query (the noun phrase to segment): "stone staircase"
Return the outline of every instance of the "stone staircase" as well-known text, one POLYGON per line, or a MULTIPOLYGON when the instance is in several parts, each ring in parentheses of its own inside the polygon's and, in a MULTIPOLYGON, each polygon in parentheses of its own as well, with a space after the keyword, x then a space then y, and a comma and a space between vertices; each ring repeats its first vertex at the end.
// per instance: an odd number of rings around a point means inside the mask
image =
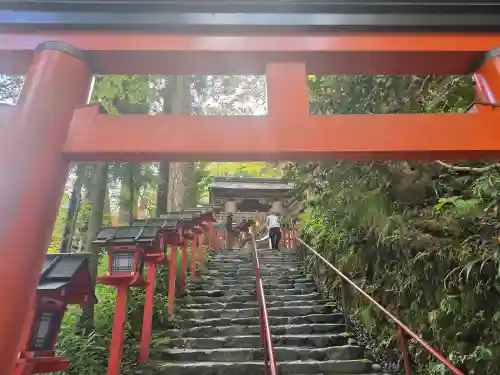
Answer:
MULTIPOLYGON (((255 274, 250 254, 244 250, 220 250, 213 252, 208 266, 208 270, 200 281, 190 285, 190 292, 179 312, 179 327, 164 332, 169 339, 156 350, 157 373, 167 375, 264 375, 263 352, 260 339, 259 312, 255 291, 255 274)), ((343 315, 335 310, 316 290, 312 280, 300 271, 300 264, 293 254, 274 250, 260 250, 259 255, 278 370, 280 375, 319 374, 373 374, 378 366, 363 358, 363 349, 355 345, 355 341, 346 334, 343 315)))

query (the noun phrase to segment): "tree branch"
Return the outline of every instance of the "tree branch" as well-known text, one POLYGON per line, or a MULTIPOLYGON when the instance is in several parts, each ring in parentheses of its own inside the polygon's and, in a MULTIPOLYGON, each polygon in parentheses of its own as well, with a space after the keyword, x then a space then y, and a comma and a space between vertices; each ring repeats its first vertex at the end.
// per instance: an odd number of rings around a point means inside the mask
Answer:
POLYGON ((482 173, 495 169, 500 168, 500 163, 496 163, 483 167, 476 168, 472 167, 461 166, 457 166, 446 163, 440 160, 435 160, 435 163, 452 170, 476 173, 482 173))

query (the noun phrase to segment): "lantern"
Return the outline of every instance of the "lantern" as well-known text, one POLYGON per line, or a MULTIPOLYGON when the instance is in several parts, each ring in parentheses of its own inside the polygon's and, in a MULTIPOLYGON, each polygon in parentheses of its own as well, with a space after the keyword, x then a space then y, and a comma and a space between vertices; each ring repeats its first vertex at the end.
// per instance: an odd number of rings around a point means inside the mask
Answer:
POLYGON ((63 318, 68 304, 96 303, 96 299, 92 287, 88 260, 89 254, 78 253, 76 254, 48 254, 45 260, 36 294, 33 299, 29 316, 26 322, 24 332, 20 342, 20 354, 14 371, 14 375, 20 375, 63 371, 69 367, 69 363, 66 359, 56 356, 54 349, 63 318))
POLYGON ((108 256, 108 271, 106 276, 98 278, 100 283, 111 285, 120 285, 141 286, 145 285, 143 277, 143 272, 146 254, 153 248, 158 247, 159 243, 159 235, 160 227, 154 226, 136 226, 118 227, 109 227, 102 229, 93 243, 107 248, 108 256))

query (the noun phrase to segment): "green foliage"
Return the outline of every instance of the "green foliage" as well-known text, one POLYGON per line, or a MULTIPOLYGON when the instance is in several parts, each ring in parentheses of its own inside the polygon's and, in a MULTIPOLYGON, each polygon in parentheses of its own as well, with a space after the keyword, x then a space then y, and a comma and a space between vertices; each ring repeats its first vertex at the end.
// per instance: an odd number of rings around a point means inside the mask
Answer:
MULTIPOLYGON (((491 375, 500 373, 500 316, 496 302, 500 299, 499 201, 500 178, 495 168, 483 173, 451 170, 433 162, 390 161, 392 162, 300 164, 289 164, 285 170, 285 176, 296 185, 296 195, 307 204, 301 220, 303 237, 335 265, 348 272, 355 282, 405 322, 433 346, 443 352, 467 374, 491 375)), ((312 112, 325 114, 335 113, 461 112, 472 99, 473 91, 468 77, 319 77, 313 76, 309 78, 313 101, 312 112)), ((359 320, 368 331, 380 339, 380 347, 390 347, 395 358, 401 358, 394 327, 360 296, 355 302, 359 320)), ((419 345, 412 342, 410 348, 416 366, 415 374, 438 375, 449 373, 419 345)), ((327 287, 338 291, 339 281, 320 267, 320 276, 327 287)), ((485 167, 483 162, 462 163, 468 167, 485 167)), ((315 270, 316 258, 308 257, 308 266, 315 270)))
MULTIPOLYGON (((135 76, 108 75, 104 76, 96 76, 94 88, 92 95, 92 101, 100 103, 107 113, 111 114, 128 113, 133 113, 133 105, 142 104, 146 104, 146 110, 150 109, 148 105, 158 99, 158 91, 153 84, 154 78, 149 76, 135 76), (126 106, 128 110, 124 110, 126 106)), ((143 108, 137 107, 136 113, 141 113, 143 108)))

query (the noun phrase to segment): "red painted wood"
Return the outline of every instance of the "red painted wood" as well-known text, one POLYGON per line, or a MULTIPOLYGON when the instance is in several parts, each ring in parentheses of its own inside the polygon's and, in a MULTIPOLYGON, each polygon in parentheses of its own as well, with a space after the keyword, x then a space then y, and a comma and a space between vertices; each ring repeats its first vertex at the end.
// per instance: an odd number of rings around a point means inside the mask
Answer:
MULTIPOLYGON (((37 296, 35 291, 30 299, 29 308, 29 312, 26 318, 23 328, 22 334, 19 341, 18 348, 18 352, 20 352, 27 349, 28 347, 30 336, 32 331, 33 319, 35 319, 36 309, 36 300, 37 296)), ((23 366, 26 367, 28 366, 23 366)))
POLYGON ((181 249, 182 253, 181 258, 181 267, 180 272, 179 289, 180 295, 184 295, 185 293, 186 286, 187 268, 187 241, 185 240, 182 245, 181 249))
POLYGON ((259 309, 260 313, 259 317, 260 327, 260 337, 264 352, 265 374, 268 375, 278 375, 273 344, 265 296, 260 269, 260 265, 256 243, 255 235, 255 231, 252 229, 252 240, 251 245, 253 254, 256 279, 256 292, 259 303, 259 309))
MULTIPOLYGON (((488 103, 499 104, 500 100, 500 56, 488 59, 478 70, 475 75, 476 87, 477 101, 488 103)), ((493 111, 498 113, 498 108, 493 108, 486 105, 477 105, 477 112, 481 113, 485 113, 493 111)))
POLYGON ((213 251, 214 250, 212 246, 213 242, 213 222, 211 219, 208 223, 208 249, 209 251, 213 251))
POLYGON ((198 272, 201 272, 201 267, 203 263, 203 258, 204 240, 204 235, 203 233, 199 235, 198 240, 199 238, 198 255, 198 272))
POLYGON ((156 283, 156 264, 148 264, 148 276, 146 290, 144 311, 142 327, 142 333, 141 337, 139 359, 139 363, 143 363, 149 359, 150 351, 152 328, 153 307, 154 303, 154 295, 156 283))
POLYGON ((107 375, 120 375, 121 361, 123 353, 124 333, 124 327, 126 322, 127 310, 127 302, 128 286, 116 286, 117 291, 115 313, 113 322, 112 335, 108 364, 107 375))
POLYGON ((34 54, 17 106, 10 117, 8 126, 3 126, 0 142, 0 180, 10 182, 0 184, 0 240, 2 248, 0 263, 0 283, 9 287, 0 289, 0 300, 10 302, 0 310, 0 367, 6 375, 12 372, 17 355, 17 344, 29 313, 30 299, 36 289, 67 175, 68 161, 61 152, 69 127, 74 107, 87 101, 93 75, 83 62, 65 53, 45 50, 34 54), (29 235, 25 234, 29 227, 29 235))
POLYGON ((198 243, 198 237, 199 236, 195 235, 191 243, 192 244, 191 253, 190 275, 191 280, 194 280, 196 277, 196 255, 198 243))
POLYGON ((169 278, 168 299, 168 312, 173 315, 174 309, 175 292, 176 276, 177 254, 177 246, 172 246, 170 250, 169 278))
MULTIPOLYGON (((103 160, 116 161, 146 161, 167 159, 174 160, 282 160, 344 159, 348 160, 463 159, 498 158, 500 154, 500 113, 494 112, 471 114, 383 114, 316 116, 297 111, 292 119, 284 113, 285 103, 280 103, 277 95, 272 102, 278 106, 278 111, 270 112, 270 116, 234 116, 130 115, 124 116, 98 115, 95 108, 77 109, 64 149, 69 159, 83 161, 103 160), (450 124, 453 124, 453 131, 450 135, 450 124)), ((297 79, 298 89, 306 89, 297 79)))
POLYGON ((500 33, 490 33, 463 34, 457 33, 297 33, 262 35, 253 33, 224 35, 202 35, 134 32, 46 31, 0 34, 0 71, 7 74, 25 74, 37 44, 49 40, 56 40, 70 44, 88 52, 92 59, 96 74, 155 74, 160 75, 197 74, 264 74, 268 62, 305 61, 308 73, 327 74, 468 74, 471 67, 482 55, 500 45, 500 33))

